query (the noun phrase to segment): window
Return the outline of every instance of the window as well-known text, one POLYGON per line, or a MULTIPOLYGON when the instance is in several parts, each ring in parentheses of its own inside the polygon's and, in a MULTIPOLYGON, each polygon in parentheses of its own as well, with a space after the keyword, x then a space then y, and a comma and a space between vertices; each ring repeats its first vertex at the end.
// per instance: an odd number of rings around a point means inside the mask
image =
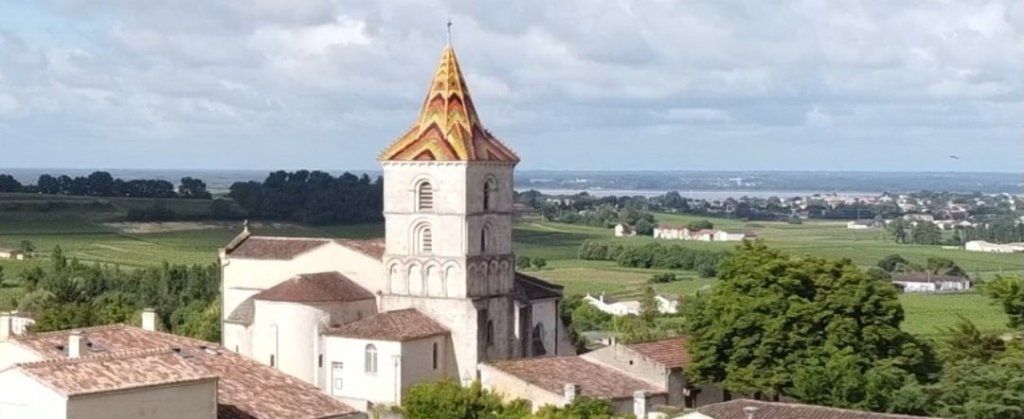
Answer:
POLYGON ((492 196, 495 189, 494 183, 493 179, 489 179, 485 181, 483 189, 483 209, 486 211, 491 209, 492 200, 492 196))
POLYGON ((318 368, 323 368, 324 360, 324 358, 322 354, 321 354, 319 355, 318 356, 318 368))
POLYGON ((365 372, 373 374, 377 373, 377 350, 373 344, 367 344, 365 351, 365 372))
POLYGON ((423 254, 427 254, 432 253, 432 231, 430 227, 421 227, 419 230, 419 253, 423 254))
POLYGON ((331 375, 332 386, 335 391, 339 391, 343 389, 343 362, 332 362, 332 377, 331 375))
POLYGON ((437 370, 439 365, 439 347, 437 342, 433 342, 432 353, 432 366, 434 370, 437 370))
POLYGON ((433 201, 434 197, 432 185, 428 182, 422 182, 417 189, 417 195, 418 209, 420 211, 433 209, 433 201))
POLYGON ((545 336, 545 332, 544 327, 542 323, 537 323, 533 329, 531 338, 533 345, 533 356, 541 356, 547 353, 544 343, 545 336))
POLYGON ((269 365, 272 367, 276 366, 275 365, 275 355, 270 355, 269 361, 269 365))
POLYGON ((487 241, 487 231, 486 227, 480 231, 480 250, 481 254, 486 252, 487 245, 486 247, 487 241))
POLYGON ((488 346, 494 346, 494 325, 492 320, 488 320, 486 327, 486 342, 488 346))

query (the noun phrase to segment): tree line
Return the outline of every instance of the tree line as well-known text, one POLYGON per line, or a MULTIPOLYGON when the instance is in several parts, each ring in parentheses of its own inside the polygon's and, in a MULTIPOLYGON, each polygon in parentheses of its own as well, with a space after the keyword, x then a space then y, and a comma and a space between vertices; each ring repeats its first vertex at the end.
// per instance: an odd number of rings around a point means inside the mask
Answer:
POLYGON ((293 221, 312 224, 338 223, 342 224, 376 222, 382 221, 383 199, 383 180, 380 176, 374 181, 366 174, 358 176, 348 172, 336 177, 327 172, 300 170, 295 172, 277 171, 270 173, 263 182, 237 182, 231 185, 229 195, 253 218, 293 221))
POLYGON ((37 322, 31 327, 35 333, 117 323, 138 324, 141 311, 145 308, 153 308, 157 310, 164 329, 178 334, 211 341, 220 341, 220 304, 218 300, 220 284, 220 271, 217 265, 171 265, 165 262, 161 267, 123 270, 116 266, 82 263, 76 258, 68 259, 58 245, 52 252, 49 266, 45 269, 39 266, 26 270, 16 279, 28 292, 17 301, 10 301, 21 310, 33 313, 37 322))
POLYGON ((213 196, 207 191, 207 186, 202 180, 190 177, 183 177, 177 187, 169 181, 154 179, 141 179, 125 180, 113 177, 109 172, 96 171, 86 176, 71 177, 67 175, 59 175, 41 174, 35 184, 23 185, 10 174, 0 174, 0 192, 13 192, 76 196, 115 197, 160 198, 208 199, 213 196))
POLYGON ((727 256, 728 251, 720 251, 690 248, 677 244, 668 245, 660 243, 650 243, 642 245, 637 245, 598 241, 584 241, 577 252, 580 259, 587 260, 615 261, 621 267, 695 270, 703 277, 714 277, 717 273, 719 263, 727 256))

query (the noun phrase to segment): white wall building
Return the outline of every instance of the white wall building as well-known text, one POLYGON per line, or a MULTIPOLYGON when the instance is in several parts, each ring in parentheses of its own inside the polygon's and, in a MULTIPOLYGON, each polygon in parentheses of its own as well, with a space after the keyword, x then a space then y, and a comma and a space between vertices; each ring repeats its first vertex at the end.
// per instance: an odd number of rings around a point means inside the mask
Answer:
POLYGON ((1024 252, 1024 243, 1009 243, 1003 244, 993 243, 981 240, 976 240, 965 243, 965 250, 972 251, 996 253, 1007 253, 1024 252))
POLYGON ((614 229, 614 233, 616 237, 636 237, 636 231, 635 227, 622 223, 620 223, 615 225, 614 229))
MULTIPOLYGON (((588 293, 583 299, 601 311, 615 316, 632 315, 640 315, 641 303, 637 300, 622 300, 602 293, 596 296, 596 297, 588 293)), ((658 306, 658 311, 663 314, 674 314, 678 312, 679 300, 661 295, 656 295, 655 300, 658 306)))
POLYGON ((970 280, 966 278, 962 277, 942 275, 934 275, 922 273, 912 273, 914 274, 897 275, 892 278, 892 282, 900 287, 904 292, 913 293, 948 292, 966 291, 970 289, 970 280))

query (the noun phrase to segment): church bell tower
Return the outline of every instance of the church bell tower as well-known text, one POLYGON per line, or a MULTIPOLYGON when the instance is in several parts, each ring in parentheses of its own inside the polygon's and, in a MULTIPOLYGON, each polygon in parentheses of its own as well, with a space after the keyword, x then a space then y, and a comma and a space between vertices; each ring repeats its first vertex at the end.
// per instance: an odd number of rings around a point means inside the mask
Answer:
POLYGON ((477 114, 451 44, 445 46, 419 115, 413 126, 379 155, 384 175, 384 210, 386 234, 386 249, 383 259, 386 284, 381 300, 381 310, 416 308, 450 329, 455 363, 449 368, 462 379, 475 374, 477 362, 515 357, 514 311, 514 257, 512 250, 513 171, 519 160, 516 154, 483 127, 477 114))

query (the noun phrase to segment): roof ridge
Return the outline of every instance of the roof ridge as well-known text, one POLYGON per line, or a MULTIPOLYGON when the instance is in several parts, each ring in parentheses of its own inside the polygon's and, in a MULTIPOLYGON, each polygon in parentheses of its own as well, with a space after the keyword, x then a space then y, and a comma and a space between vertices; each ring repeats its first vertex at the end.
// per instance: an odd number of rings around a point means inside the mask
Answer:
MULTIPOLYGON (((758 400, 746 398, 740 398, 718 403, 715 404, 737 403, 735 404, 747 403, 793 407, 810 408, 832 410, 837 410, 868 415, 882 415, 894 417, 908 418, 929 418, 924 416, 918 416, 887 412, 877 412, 873 411, 820 405, 792 402, 758 400)), ((705 405, 705 407, 710 405, 705 405)))
POLYGON ((64 364, 73 364, 125 359, 139 358, 158 355, 170 355, 176 353, 171 349, 167 349, 159 348, 157 349, 143 349, 124 351, 95 355, 83 356, 75 358, 61 357, 29 362, 19 363, 13 365, 13 367, 20 368, 31 367, 43 365, 64 364))
POLYGON ((78 328, 66 329, 28 334, 12 336, 15 340, 25 341, 55 336, 75 332, 86 333, 92 331, 112 329, 132 327, 123 323, 114 323, 112 324, 100 325, 78 328))

